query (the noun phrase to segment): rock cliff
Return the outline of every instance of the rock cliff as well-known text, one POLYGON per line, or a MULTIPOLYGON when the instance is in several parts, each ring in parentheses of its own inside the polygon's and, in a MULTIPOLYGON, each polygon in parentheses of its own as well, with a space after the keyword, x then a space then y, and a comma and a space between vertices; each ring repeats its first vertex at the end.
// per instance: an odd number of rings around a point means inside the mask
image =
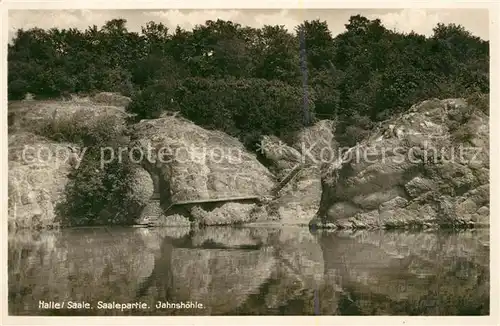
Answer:
MULTIPOLYGON (((274 184, 274 176, 259 162, 254 154, 248 152, 238 140, 221 132, 204 129, 187 120, 173 116, 155 119, 144 120, 132 126, 130 132, 132 139, 130 150, 144 156, 138 161, 156 180, 161 202, 165 209, 174 204, 192 201, 210 201, 216 199, 262 196, 269 193, 274 184)), ((253 220, 252 212, 256 204, 243 202, 223 202, 209 207, 202 204, 185 206, 185 210, 180 214, 206 225, 243 223, 253 220)), ((168 221, 169 217, 161 216, 157 217, 168 221)), ((158 205, 157 202, 149 205, 158 205)), ((146 220, 149 216, 143 216, 146 220)))
POLYGON ((408 112, 382 123, 372 135, 348 151, 343 157, 336 160, 324 169, 322 177, 322 195, 320 208, 311 225, 321 227, 353 228, 427 226, 480 226, 489 224, 489 120, 485 112, 461 99, 433 99, 414 105, 408 112))
MULTIPOLYGON (((8 158, 9 174, 8 182, 9 200, 9 228, 33 228, 57 226, 55 208, 64 198, 68 175, 72 169, 78 168, 85 154, 82 145, 64 139, 85 140, 85 135, 90 135, 99 127, 109 135, 120 135, 125 126, 125 120, 128 116, 123 107, 99 104, 89 99, 77 99, 70 101, 35 101, 37 100, 9 102, 9 127, 8 142, 9 154, 8 158)), ((144 189, 134 187, 135 196, 144 198, 144 189)), ((137 175, 139 179, 144 176, 137 175)))
POLYGON ((68 156, 70 143, 57 143, 31 133, 23 132, 9 135, 8 140, 9 151, 8 164, 8 224, 10 229, 27 228, 39 228, 56 226, 54 207, 64 198, 65 186, 68 180, 67 176, 71 169, 73 160, 68 156), (28 150, 24 150, 26 145, 28 150))

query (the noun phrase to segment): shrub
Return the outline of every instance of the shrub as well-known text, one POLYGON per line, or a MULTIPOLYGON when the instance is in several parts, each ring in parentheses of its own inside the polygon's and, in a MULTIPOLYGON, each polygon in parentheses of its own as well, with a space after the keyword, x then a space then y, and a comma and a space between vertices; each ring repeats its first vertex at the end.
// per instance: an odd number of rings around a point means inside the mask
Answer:
POLYGON ((133 165, 125 158, 121 161, 115 160, 101 168, 101 147, 111 148, 117 153, 119 147, 125 147, 127 143, 123 133, 124 129, 115 116, 105 116, 90 123, 84 123, 78 113, 66 119, 55 119, 51 122, 46 124, 40 132, 45 135, 58 141, 66 141, 77 144, 86 148, 80 166, 68 175, 69 179, 65 189, 65 200, 56 207, 60 225, 67 226, 123 224, 132 224, 136 217, 135 204, 129 197, 130 189, 134 186, 131 180, 133 165))
POLYGON ((100 164, 100 151, 99 147, 94 147, 87 150, 79 168, 72 171, 69 176, 69 181, 65 190, 65 200, 60 204, 56 208, 60 221, 61 225, 66 226, 125 224, 132 224, 137 216, 130 214, 129 208, 134 203, 130 203, 128 195, 131 186, 132 164, 125 161, 119 162, 117 161, 107 164, 102 170, 100 164))
POLYGON ((466 100, 468 104, 477 108, 485 114, 489 116, 489 94, 485 94, 476 92, 472 94, 466 99, 466 100))
POLYGON ((28 90, 29 85, 28 84, 25 80, 21 79, 17 79, 10 82, 9 81, 8 88, 8 99, 11 100, 19 100, 23 99, 28 90))
POLYGON ((130 96, 134 94, 134 86, 132 82, 132 74, 122 69, 118 69, 109 69, 103 72, 103 77, 102 85, 101 89, 112 92, 116 92, 124 95, 125 96, 130 96))

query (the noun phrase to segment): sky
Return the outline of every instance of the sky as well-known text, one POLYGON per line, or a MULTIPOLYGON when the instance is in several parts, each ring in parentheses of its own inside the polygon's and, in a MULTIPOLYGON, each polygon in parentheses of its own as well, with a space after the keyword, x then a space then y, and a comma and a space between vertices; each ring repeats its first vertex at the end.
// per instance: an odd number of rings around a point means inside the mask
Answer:
POLYGON ((95 24, 100 27, 107 21, 116 18, 123 18, 127 20, 127 28, 131 31, 140 32, 142 26, 151 21, 160 22, 172 29, 178 26, 189 30, 198 24, 202 24, 207 20, 214 20, 218 19, 229 20, 244 26, 259 27, 266 25, 283 25, 291 31, 304 20, 320 19, 322 21, 327 21, 328 25, 334 36, 343 32, 350 16, 358 14, 371 19, 379 18, 386 28, 404 32, 414 31, 420 34, 430 36, 437 23, 453 23, 462 25, 473 34, 485 40, 489 40, 489 18, 487 9, 448 8, 444 9, 422 9, 411 8, 406 9, 298 9, 282 10, 264 9, 260 10, 252 9, 230 10, 84 10, 9 10, 9 41, 13 38, 17 29, 25 29, 36 27, 47 29, 52 27, 63 28, 75 28, 84 29, 95 24))

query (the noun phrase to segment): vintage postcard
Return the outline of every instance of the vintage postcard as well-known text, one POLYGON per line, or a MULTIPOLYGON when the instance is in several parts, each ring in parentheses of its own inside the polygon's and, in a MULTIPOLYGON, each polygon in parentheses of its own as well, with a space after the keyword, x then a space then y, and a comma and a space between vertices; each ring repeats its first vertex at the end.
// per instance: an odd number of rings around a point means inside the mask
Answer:
POLYGON ((266 324, 489 325, 498 324, 498 244, 495 240, 494 165, 495 155, 495 96, 495 61, 498 56, 498 7, 493 3, 467 3, 289 2, 260 3, 160 2, 11 2, 2 3, 2 84, 5 150, 3 272, 2 324, 266 324))

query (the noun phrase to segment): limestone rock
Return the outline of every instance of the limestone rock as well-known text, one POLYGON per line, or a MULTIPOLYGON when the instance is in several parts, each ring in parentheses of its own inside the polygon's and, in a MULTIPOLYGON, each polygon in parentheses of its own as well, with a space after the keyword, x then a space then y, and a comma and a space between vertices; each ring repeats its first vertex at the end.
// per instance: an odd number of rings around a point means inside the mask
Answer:
POLYGON ((151 174, 159 174, 165 183, 169 187, 168 191, 173 202, 182 201, 258 195, 272 189, 273 183, 272 176, 262 164, 258 162, 255 156, 247 152, 239 141, 221 132, 206 130, 189 121, 173 117, 159 119, 143 120, 134 126, 134 144, 146 154, 141 162, 151 174))
POLYGON ((246 223, 252 222, 253 220, 252 212, 255 206, 254 204, 249 204, 233 202, 229 202, 218 205, 213 210, 206 210, 197 204, 190 209, 190 212, 194 220, 203 225, 226 225, 246 223))
POLYGON ((266 158, 272 161, 275 174, 284 177, 284 174, 292 169, 301 162, 301 153, 295 149, 287 145, 281 140, 275 136, 263 136, 261 140, 260 147, 259 149, 266 158))
POLYGON ((44 101, 17 101, 9 102, 9 112, 14 118, 14 131, 24 131, 49 136, 57 140, 58 134, 68 133, 77 131, 80 133, 91 133, 99 128, 104 129, 109 135, 118 134, 125 130, 125 122, 128 115, 123 107, 108 105, 104 105, 100 103, 77 101, 67 101, 48 100, 44 101))
POLYGON ((332 162, 338 158, 338 144, 335 138, 335 133, 336 125, 335 121, 329 120, 320 120, 315 124, 300 131, 295 142, 292 146, 294 148, 301 153, 302 162, 306 164, 310 164, 318 166, 332 162))
POLYGON ((173 214, 167 215, 164 210, 161 206, 159 201, 155 200, 150 200, 145 206, 142 210, 139 218, 135 224, 141 225, 154 226, 176 226, 189 227, 191 224, 190 220, 185 216, 177 214, 173 214))
POLYGON ((409 195, 413 198, 417 197, 426 192, 435 189, 436 185, 430 180, 417 176, 405 184, 405 189, 409 195))
MULTIPOLYGON (((273 202, 271 207, 275 207, 274 213, 279 217, 279 221, 283 224, 298 224, 307 225, 309 221, 314 215, 319 207, 321 192, 320 171, 318 167, 313 166, 302 169, 299 173, 290 183, 281 190, 278 196, 273 202)), ((271 214, 273 213, 271 209, 271 214)))
POLYGON ((295 143, 290 146, 283 143, 279 138, 271 136, 264 136, 262 142, 262 151, 265 157, 272 162, 272 169, 281 181, 299 164, 304 165, 301 169, 277 195, 275 199, 267 205, 266 209, 271 218, 283 224, 300 224, 307 225, 317 212, 321 197, 321 166, 333 160, 338 147, 333 135, 335 126, 334 122, 329 120, 322 120, 313 125, 302 130, 298 135, 295 143))
MULTIPOLYGON (((163 199, 171 203, 241 197, 262 196, 268 195, 274 185, 274 176, 259 162, 254 154, 248 152, 238 140, 222 132, 207 130, 200 127, 189 121, 179 117, 171 116, 157 119, 143 120, 133 126, 130 131, 133 137, 130 147, 144 154, 143 159, 140 163, 153 177, 159 179, 160 194, 163 199)), ((248 213, 254 205, 250 205, 239 203, 228 203, 213 210, 205 210, 201 205, 194 209, 195 220, 205 224, 226 224, 250 220, 248 213)))
POLYGON ((130 104, 132 100, 130 98, 117 93, 107 92, 100 92, 93 97, 93 100, 98 103, 102 103, 108 105, 122 107, 126 107, 130 104))
POLYGON ((361 211, 361 208, 358 207, 352 203, 348 202, 337 202, 330 207, 329 208, 327 214, 328 218, 332 220, 347 218, 361 211))
POLYGON ((348 152, 350 156, 348 160, 338 160, 324 168, 322 181, 323 195, 317 216, 311 221, 312 225, 351 228, 369 225, 388 227, 463 225, 485 224, 485 217, 479 223, 479 208, 485 214, 489 199, 489 118, 482 111, 460 99, 451 99, 439 100, 435 99, 422 102, 413 106, 410 110, 381 124, 373 133, 348 152))
POLYGON ((38 228, 55 226, 57 222, 54 210, 55 206, 64 199, 64 190, 68 180, 68 174, 72 168, 70 161, 73 154, 69 147, 74 145, 67 143, 56 143, 31 133, 24 132, 9 135, 8 142, 9 149, 8 182, 9 198, 8 202, 9 212, 9 228, 38 228))

